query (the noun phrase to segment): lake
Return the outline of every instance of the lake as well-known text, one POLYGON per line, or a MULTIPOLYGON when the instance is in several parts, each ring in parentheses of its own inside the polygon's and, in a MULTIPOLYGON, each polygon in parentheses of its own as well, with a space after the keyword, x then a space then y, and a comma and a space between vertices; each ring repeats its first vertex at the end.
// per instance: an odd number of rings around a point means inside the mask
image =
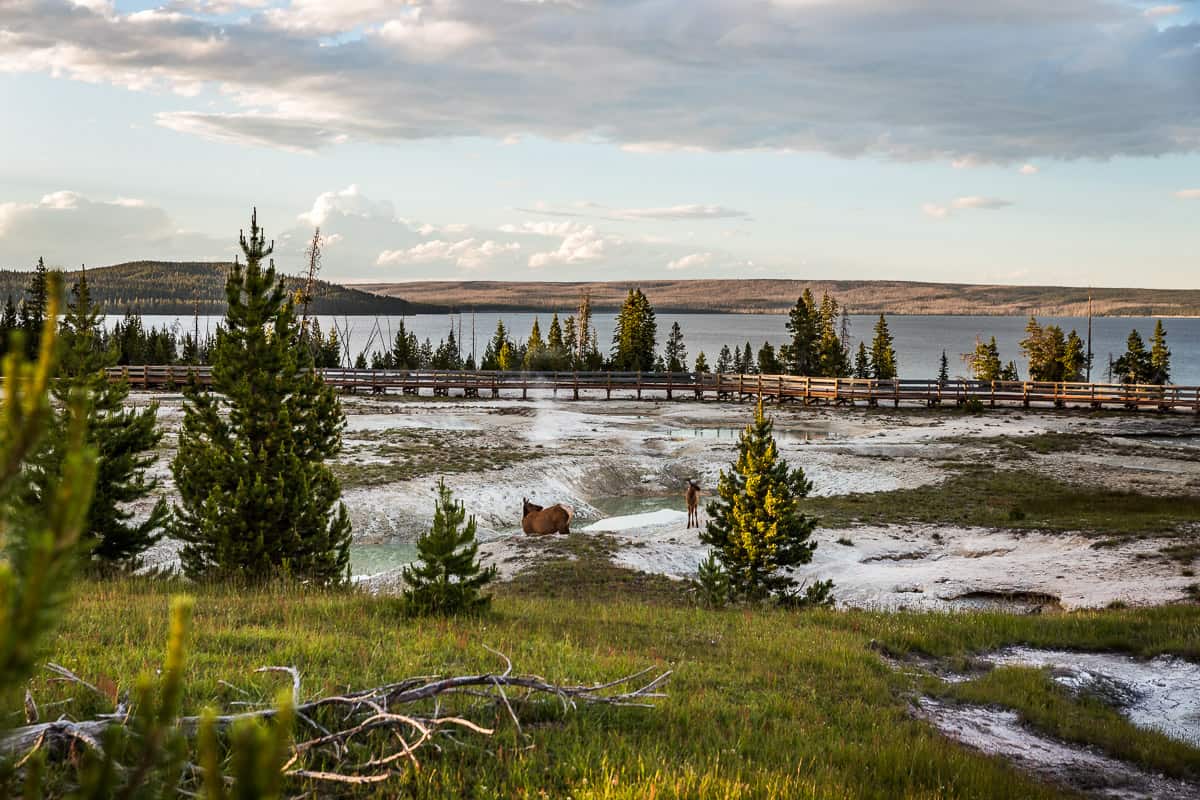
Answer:
MULTIPOLYGON (((967 375, 963 355, 973 351, 976 339, 995 336, 1004 362, 1015 359, 1024 378, 1028 374, 1017 343, 1024 337, 1026 317, 901 315, 887 317, 898 356, 900 376, 912 378, 935 378, 942 350, 947 351, 952 376, 967 375)), ((777 347, 788 340, 785 315, 729 314, 661 314, 657 315, 660 351, 673 322, 679 321, 690 359, 703 350, 711 367, 723 345, 751 343, 755 353, 765 340, 777 347)), ((526 338, 535 318, 539 319, 543 337, 548 330, 551 314, 481 312, 474 315, 416 315, 403 318, 406 326, 422 339, 430 338, 434 345, 446 336, 452 323, 457 333, 461 327, 464 355, 471 353, 473 337, 476 352, 481 354, 501 318, 513 337, 526 338)), ((1124 352, 1126 339, 1132 327, 1138 329, 1148 345, 1155 319, 1099 317, 1093 319, 1094 381, 1104 382, 1110 355, 1114 360, 1124 352)), ((1164 319, 1172 358, 1172 382, 1190 385, 1200 384, 1200 318, 1164 319)), ((391 341, 402 317, 320 317, 319 322, 326 333, 336 325, 343 333, 348 331, 351 353, 378 350, 391 341)), ((851 315, 851 337, 854 349, 860 340, 870 340, 877 317, 851 315)), ((593 314, 602 352, 610 347, 616 314, 593 314)), ((147 326, 179 326, 182 331, 191 330, 194 318, 169 315, 148 315, 143 318, 147 326)), ((1042 317, 1039 323, 1060 325, 1067 333, 1074 327, 1086 341, 1087 318, 1042 317)), ((222 318, 201 316, 198 321, 201 332, 213 330, 222 318)))

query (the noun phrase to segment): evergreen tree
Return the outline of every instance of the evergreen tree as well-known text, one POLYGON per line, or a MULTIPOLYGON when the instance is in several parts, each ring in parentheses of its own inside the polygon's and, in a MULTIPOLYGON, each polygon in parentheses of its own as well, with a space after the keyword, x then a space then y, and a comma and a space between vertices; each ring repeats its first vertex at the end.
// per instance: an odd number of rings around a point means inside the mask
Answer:
MULTIPOLYGON (((163 436, 157 425, 157 402, 141 410, 125 407, 130 388, 125 381, 109 381, 105 370, 116 362, 116 349, 105 345, 100 314, 89 293, 86 274, 81 274, 59 329, 61 347, 60 376, 54 391, 63 407, 69 409, 69 397, 75 393, 90 398, 86 407, 87 443, 96 453, 96 484, 83 535, 91 556, 104 564, 130 568, 138 566, 140 554, 162 537, 170 514, 166 499, 159 498, 143 521, 135 523, 129 505, 150 496, 159 487, 158 481, 146 475, 155 458, 154 451, 163 436)), ((57 474, 70 445, 60 435, 54 437, 50 460, 52 473, 57 474)), ((58 427, 60 432, 69 429, 69 421, 63 418, 58 427)))
POLYGON ((701 603, 707 607, 715 609, 723 608, 727 603, 730 597, 729 577, 714 552, 710 551, 704 560, 698 565, 697 576, 693 584, 693 589, 701 603))
POLYGON ((782 373, 782 367, 778 360, 773 346, 768 342, 764 342, 757 355, 757 372, 761 374, 777 375, 782 373))
POLYGON ((429 337, 425 337, 427 338, 420 344, 416 361, 415 368, 420 369, 429 369, 433 366, 435 352, 429 337))
POLYGON ((567 368, 574 370, 582 369, 582 361, 580 357, 577 324, 575 316, 571 315, 564 320, 563 327, 562 347, 564 351, 564 361, 567 368))
POLYGON ((938 384, 943 387, 949 382, 949 370, 947 352, 943 350, 940 357, 938 377, 938 384))
POLYGON ((893 338, 890 332, 884 315, 882 313, 874 329, 874 336, 870 350, 872 377, 882 380, 895 378, 898 374, 896 356, 893 344, 893 338))
POLYGON ((1027 360, 1030 380, 1037 381, 1059 382, 1065 379, 1068 342, 1060 326, 1055 325, 1041 326, 1035 318, 1031 317, 1026 327, 1026 338, 1020 342, 1020 347, 1027 360))
POLYGON ((1171 354, 1166 342, 1166 331, 1160 318, 1156 323, 1151 339, 1151 346, 1149 360, 1148 383, 1163 385, 1170 382, 1170 360, 1171 354))
POLYGON ((1062 367, 1061 374, 1061 380, 1069 382, 1083 381, 1087 365, 1087 356, 1085 350, 1085 345, 1082 339, 1074 329, 1067 337, 1061 360, 1062 367))
POLYGON ((497 321, 497 326, 492 338, 485 347, 481 367, 486 370, 497 370, 502 369, 499 363, 500 352, 509 341, 507 330, 502 319, 497 321))
POLYGON ((688 357, 680 325, 676 320, 672 325, 665 347, 666 371, 674 373, 688 371, 687 366, 688 357))
POLYGON ((403 317, 399 323, 398 329, 393 340, 391 350, 391 364, 393 368, 403 370, 411 370, 419 367, 419 346, 416 340, 415 334, 408 331, 403 317))
POLYGON ((1016 365, 1014 361, 1010 360, 1001 371, 999 380, 1004 381, 1019 381, 1020 379, 1019 373, 1016 365))
POLYGON ((1151 354, 1145 349, 1144 342, 1138 331, 1134 328, 1127 339, 1127 351, 1113 364, 1113 374, 1123 383, 1149 383, 1152 376, 1151 354))
POLYGON ((612 359, 613 369, 623 371, 649 371, 654 368, 657 340, 657 325, 654 311, 645 295, 637 287, 629 291, 617 317, 613 338, 612 359))
POLYGON ((742 367, 738 372, 749 374, 753 374, 757 373, 757 362, 752 350, 750 343, 747 341, 744 346, 741 356, 741 363, 742 367))
POLYGON ((734 358, 728 345, 723 345, 719 353, 715 368, 715 372, 719 374, 728 374, 734 371, 734 358))
POLYGON ((546 344, 548 348, 554 351, 561 351, 564 347, 564 341, 562 328, 556 311, 552 317, 552 321, 548 331, 546 344))
POLYGON ((37 358, 40 348, 40 339, 46 321, 49 296, 48 272, 43 259, 39 258, 35 269, 31 276, 20 311, 20 326, 23 330, 27 358, 33 360, 37 358))
POLYGON ((854 369, 854 377, 865 379, 871 377, 870 359, 864 342, 860 341, 855 358, 854 369))
POLYGON ((820 334, 818 342, 818 374, 825 377, 843 377, 850 374, 850 366, 848 356, 838 329, 838 319, 839 307, 837 301, 826 293, 823 297, 819 312, 820 334))
POLYGON ((538 368, 543 360, 546 344, 540 330, 539 320, 535 317, 529 338, 526 344, 522 367, 526 371, 538 368))
POLYGON ((697 355, 694 366, 693 371, 699 374, 708 374, 710 371, 704 351, 700 351, 697 355))
POLYGON ((337 481, 325 461, 339 451, 346 419, 334 390, 319 378, 307 349, 293 346, 299 329, 293 304, 271 262, 262 266, 272 251, 252 214, 249 235, 239 237, 246 264, 235 261, 227 278, 228 311, 214 351, 211 392, 193 384, 185 393, 185 415, 172 470, 180 497, 175 531, 184 544, 180 559, 189 577, 238 577, 259 582, 283 574, 320 584, 339 584, 348 577, 350 524, 337 481))
POLYGON ((577 324, 578 328, 578 345, 577 368, 591 370, 598 369, 602 360, 598 349, 597 334, 591 323, 592 313, 590 295, 585 293, 579 303, 577 324))
POLYGON ((1002 366, 995 338, 993 335, 988 343, 984 343, 981 339, 977 340, 976 348, 968 360, 968 364, 975 379, 981 381, 994 381, 1002 379, 1002 366))
POLYGON ((356 357, 353 368, 357 370, 364 370, 368 369, 368 361, 365 352, 360 352, 356 357))
POLYGON ((480 590, 496 576, 495 566, 484 569, 479 562, 475 516, 466 519, 465 507, 453 500, 453 492, 440 479, 433 523, 430 530, 419 537, 417 543, 418 561, 401 572, 408 586, 403 595, 412 612, 424 614, 453 614, 478 610, 488 605, 489 598, 480 594, 480 590))
POLYGON ((9 293, 0 322, 0 353, 7 353, 10 349, 9 345, 13 339, 13 335, 20 327, 20 323, 12 295, 9 293))
POLYGON ((709 519, 699 539, 712 548, 729 579, 731 594, 756 602, 770 595, 785 597, 795 588, 796 580, 786 573, 791 568, 811 561, 817 543, 811 540, 817 520, 801 513, 800 502, 812 488, 801 469, 792 469, 779 457, 771 420, 765 417, 760 400, 753 422, 740 435, 738 457, 728 472, 722 470, 718 483, 716 499, 707 505, 709 519))
POLYGON ((814 376, 820 372, 820 314, 810 290, 806 289, 790 312, 786 328, 791 337, 791 341, 780 348, 784 367, 788 374, 814 376))
POLYGON ((496 369, 503 371, 510 371, 516 368, 517 360, 508 341, 504 341, 496 357, 496 369))

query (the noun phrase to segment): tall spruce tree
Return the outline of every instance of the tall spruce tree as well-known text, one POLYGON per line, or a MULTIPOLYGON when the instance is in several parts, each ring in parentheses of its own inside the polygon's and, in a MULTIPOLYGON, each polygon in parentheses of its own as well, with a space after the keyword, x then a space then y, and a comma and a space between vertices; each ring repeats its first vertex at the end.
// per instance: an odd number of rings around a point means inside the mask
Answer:
POLYGON ((454 501, 452 492, 441 479, 437 488, 438 496, 432 528, 417 539, 418 561, 401 571, 408 586, 403 595, 411 611, 423 614, 452 614, 478 610, 488 605, 489 599, 479 591, 496 576, 497 569, 493 566, 483 569, 477 558, 476 523, 474 516, 467 519, 463 504, 454 501))
MULTIPOLYGON (((800 468, 792 469, 780 458, 773 434, 773 422, 764 415, 761 400, 757 406, 754 420, 740 435, 738 456, 729 471, 721 471, 715 499, 707 505, 708 521, 699 539, 712 548, 729 578, 731 593, 736 597, 758 602, 772 595, 785 599, 794 589, 797 581, 787 573, 788 569, 811 561, 817 543, 811 540, 817 520, 802 513, 799 502, 810 492, 811 485, 800 468)), ((827 595, 830 584, 819 584, 827 595)))
POLYGON ((31 277, 20 310, 20 326, 23 331, 27 358, 33 360, 38 357, 41 337, 46 319, 49 302, 49 293, 48 272, 43 259, 39 258, 31 277))
POLYGON ((806 289, 789 313, 786 328, 791 337, 790 341, 781 348, 782 361, 788 374, 815 376, 820 373, 820 313, 810 290, 806 289))
POLYGON ((756 374, 758 370, 757 360, 754 355, 749 340, 744 345, 741 356, 742 369, 738 371, 748 374, 756 374))
MULTIPOLYGON (((159 487, 158 481, 146 475, 155 458, 153 452, 163 436, 157 425, 157 402, 141 410, 124 405, 130 391, 127 382, 109 380, 105 370, 116 363, 116 349, 105 344, 100 312, 91 299, 85 272, 76 283, 59 331, 62 354, 55 393, 63 408, 68 408, 71 394, 86 396, 87 443, 96 451, 96 485, 82 538, 92 557, 106 566, 138 567, 140 554, 162 537, 170 515, 166 500, 160 497, 144 520, 135 523, 130 504, 150 496, 159 487)), ((53 438, 52 460, 56 474, 70 445, 60 435, 53 438)), ((63 433, 69 426, 64 418, 57 429, 63 433)))
POLYGON ((1171 354, 1166 341, 1166 331, 1160 318, 1156 323, 1151 339, 1151 350, 1150 348, 1148 379, 1150 383, 1162 385, 1170 382, 1170 360, 1171 354))
POLYGON ((1128 336, 1126 352, 1113 364, 1113 376, 1123 383, 1149 383, 1152 370, 1150 353, 1146 350, 1144 341, 1137 330, 1133 329, 1128 336))
POLYGON ((764 342, 757 355, 757 371, 761 374, 777 375, 782 373, 782 366, 779 361, 774 348, 769 342, 764 342))
POLYGON ((860 341, 855 358, 854 367, 854 377, 864 379, 871 377, 871 369, 869 357, 865 342, 860 341))
POLYGON ((729 345, 723 345, 719 352, 717 361, 715 367, 715 372, 719 374, 727 374, 734 371, 734 359, 731 351, 729 345))
POLYGON ((872 377, 881 380, 893 379, 898 375, 896 355, 893 338, 890 332, 884 315, 881 314, 876 324, 870 352, 871 360, 872 377))
POLYGON ((1083 381, 1087 365, 1087 356, 1084 342, 1074 329, 1067 337, 1064 350, 1061 359, 1062 368, 1061 375, 1061 380, 1071 382, 1083 381))
POLYGON ((949 370, 947 352, 943 350, 939 361, 938 384, 943 387, 949 382, 949 370))
POLYGON ((700 374, 706 374, 710 372, 710 370, 705 353, 701 350, 696 357, 693 369, 694 372, 700 374))
POLYGON ((654 310, 640 288, 631 288, 616 319, 611 355, 613 369, 624 371, 649 371, 654 368, 657 339, 657 325, 654 310))
POLYGON ((688 358, 687 351, 679 323, 675 321, 672 325, 666 342, 664 354, 666 362, 666 370, 673 373, 689 371, 687 364, 688 358))
POLYGON ((172 469, 180 497, 175 532, 185 544, 180 556, 185 572, 192 577, 230 577, 256 581, 288 575, 318 584, 338 584, 347 579, 351 528, 337 480, 324 461, 339 452, 345 417, 336 394, 316 373, 309 350, 297 345, 299 328, 293 304, 271 260, 264 269, 263 261, 273 252, 252 213, 249 235, 239 237, 246 264, 235 261, 226 280, 227 313, 214 350, 211 392, 193 383, 185 392, 185 416, 172 469))
POLYGON ((975 379, 981 381, 992 381, 1001 380, 1003 369, 994 335, 987 344, 978 338, 974 352, 967 359, 969 367, 975 379))

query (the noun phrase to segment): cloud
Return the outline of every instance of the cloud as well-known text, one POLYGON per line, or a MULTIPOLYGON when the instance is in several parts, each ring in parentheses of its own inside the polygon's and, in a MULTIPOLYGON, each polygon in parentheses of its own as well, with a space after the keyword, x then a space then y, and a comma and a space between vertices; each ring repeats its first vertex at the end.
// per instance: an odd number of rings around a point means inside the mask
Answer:
POLYGON ((702 253, 693 253, 671 261, 667 263, 666 268, 673 271, 679 271, 707 265, 712 261, 713 254, 709 252, 702 253))
POLYGON ((1183 189, 1175 192, 1175 196, 1180 199, 1189 200, 1193 200, 1200 199, 1200 189, 1183 189))
POLYGON ((389 219, 394 218, 394 212, 390 203, 373 201, 363 196, 356 184, 352 184, 345 189, 323 193, 316 198, 311 209, 299 215, 300 220, 312 226, 319 226, 324 224, 335 214, 342 216, 373 217, 389 219))
POLYGON ((747 212, 718 205, 704 204, 686 204, 664 207, 636 208, 615 208, 588 201, 580 201, 569 209, 556 208, 540 202, 531 208, 518 208, 517 210, 526 213, 563 217, 586 217, 611 221, 643 221, 647 220, 664 221, 747 219, 751 216, 747 212))
POLYGON ((490 240, 478 244, 473 237, 453 242, 440 240, 433 240, 416 245, 406 250, 386 250, 380 253, 376 260, 376 265, 385 266, 450 262, 459 268, 471 270, 484 266, 498 255, 519 251, 521 247, 519 243, 513 242, 500 243, 490 240))
POLYGON ((994 198, 979 196, 963 196, 955 199, 948 204, 926 203, 921 206, 923 213, 934 218, 943 219, 957 212, 973 210, 994 210, 1004 208, 1013 205, 1010 201, 994 198))
POLYGON ((587 226, 581 229, 573 230, 564 237, 556 250, 533 253, 529 258, 528 265, 531 269, 539 269, 553 265, 572 265, 595 261, 603 257, 609 242, 598 234, 592 226, 587 226))
POLYGON ((75 191, 63 190, 47 194, 35 202, 0 201, 0 267, 27 269, 43 256, 48 265, 74 269, 80 265, 99 266, 146 258, 196 260, 231 258, 236 244, 235 236, 224 240, 182 230, 167 212, 140 199, 130 198, 95 200, 75 191))
POLYGON ((497 2, 493 0, 273 0, 181 0, 152 12, 123 13, 104 0, 9 0, 0 4, 0 72, 39 72, 66 79, 193 95, 208 89, 218 102, 181 108, 177 98, 156 117, 162 126, 208 139, 308 153, 348 141, 397 142, 426 138, 530 136, 565 141, 603 141, 646 152, 766 150, 978 164, 1023 163, 1034 159, 1157 155, 1200 151, 1200 23, 1155 24, 1170 6, 1148 9, 1108 0, 997 0, 988 4, 950 0, 653 0, 622 2, 497 2))
POLYGON ((1021 175, 1030 176, 1038 174, 1040 171, 1038 167, 1032 164, 1025 164, 1018 170, 1021 175))
POLYGON ((1182 5, 1161 5, 1149 7, 1143 11, 1143 15, 1149 18, 1158 18, 1175 15, 1182 11, 1182 5))

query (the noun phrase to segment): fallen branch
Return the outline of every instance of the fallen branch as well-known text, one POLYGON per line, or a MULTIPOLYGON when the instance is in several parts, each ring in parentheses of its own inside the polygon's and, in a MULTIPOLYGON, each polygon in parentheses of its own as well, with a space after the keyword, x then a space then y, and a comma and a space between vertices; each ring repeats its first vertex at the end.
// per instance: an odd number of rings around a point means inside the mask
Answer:
MULTIPOLYGON (((671 674, 669 670, 650 676, 653 666, 610 682, 563 686, 534 675, 513 675, 513 662, 500 652, 487 648, 506 662, 504 672, 446 677, 422 676, 338 695, 317 698, 301 702, 301 673, 293 666, 264 666, 255 672, 285 673, 291 678, 293 707, 297 719, 319 735, 296 743, 285 767, 286 774, 301 778, 355 784, 370 784, 389 779, 406 760, 415 769, 420 767, 416 752, 440 735, 452 743, 460 741, 449 732, 456 730, 489 737, 494 731, 458 714, 442 712, 443 698, 464 697, 474 708, 486 703, 510 718, 519 737, 525 737, 514 700, 524 704, 539 696, 558 699, 565 711, 583 704, 651 708, 671 674), (321 710, 346 709, 334 723, 316 721, 321 710), (435 704, 432 713, 418 711, 418 704, 429 700, 435 704), (355 748, 366 756, 350 764, 355 748), (306 763, 313 757, 323 761, 319 768, 306 763)), ((63 719, 16 728, 0 740, 0 755, 23 759, 36 749, 75 740, 99 751, 99 741, 107 728, 125 726, 133 714, 122 705, 113 713, 78 722, 63 719)), ((275 707, 263 707, 215 717, 216 726, 223 729, 244 720, 268 720, 279 714, 275 707)), ((48 668, 60 678, 103 693, 64 667, 52 665, 48 668)), ((200 727, 200 716, 184 716, 175 723, 186 736, 193 736, 200 727)))

